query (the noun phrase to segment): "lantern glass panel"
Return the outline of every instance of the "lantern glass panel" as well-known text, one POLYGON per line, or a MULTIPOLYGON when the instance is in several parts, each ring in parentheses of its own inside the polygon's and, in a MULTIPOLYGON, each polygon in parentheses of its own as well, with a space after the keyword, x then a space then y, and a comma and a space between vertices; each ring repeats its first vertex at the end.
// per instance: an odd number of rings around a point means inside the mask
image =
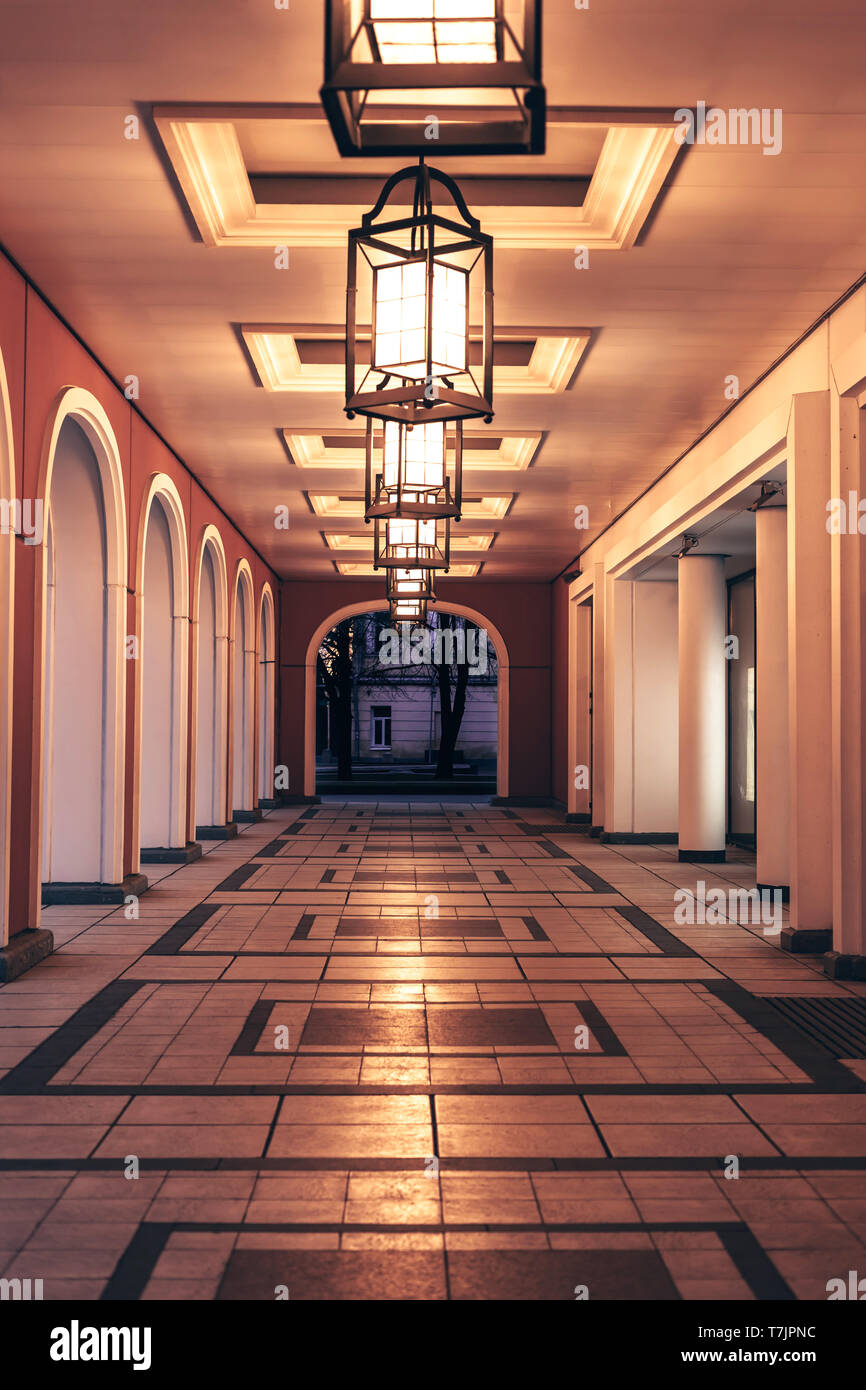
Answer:
POLYGON ((397 489, 400 482, 400 450, 404 450, 403 486, 408 489, 441 489, 445 484, 445 431, 443 423, 435 422, 415 426, 411 429, 389 420, 385 425, 383 457, 383 478, 385 489, 389 491, 397 489))
POLYGON ((493 62, 497 60, 496 35, 496 0, 370 0, 370 18, 382 63, 460 63, 493 62))
POLYGON ((410 561, 423 559, 436 548, 436 520, 392 518, 386 522, 386 542, 389 554, 392 558, 410 561))
POLYGON ((430 571, 424 569, 406 568, 398 568, 390 571, 390 576, 387 587, 388 598, 413 598, 418 599, 431 597, 432 589, 432 576, 430 571))
POLYGON ((392 621, 411 621, 422 622, 426 620, 427 612, 427 604, 425 600, 411 599, 396 599, 390 603, 390 616, 392 621))
POLYGON ((374 327, 372 368, 410 379, 464 372, 468 365, 468 273, 461 268, 434 261, 432 271, 432 360, 429 371, 427 361, 427 258, 423 257, 377 266, 374 271, 374 327))

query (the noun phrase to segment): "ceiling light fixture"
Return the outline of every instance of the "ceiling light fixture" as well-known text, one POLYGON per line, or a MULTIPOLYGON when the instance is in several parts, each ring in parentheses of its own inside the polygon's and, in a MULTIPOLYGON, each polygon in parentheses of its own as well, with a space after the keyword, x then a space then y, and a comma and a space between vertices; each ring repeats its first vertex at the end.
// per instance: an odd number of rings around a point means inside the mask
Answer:
POLYGON ((447 572, 450 566, 450 520, 396 518, 383 520, 375 518, 373 566, 375 571, 380 568, 417 569, 443 569, 447 572))
POLYGON ((479 220, 471 216, 457 184, 449 176, 427 166, 422 158, 417 166, 402 169, 387 180, 373 209, 362 217, 362 226, 349 232, 346 335, 346 413, 350 419, 359 414, 411 424, 481 417, 492 420, 493 300, 492 238, 481 231, 479 220), (395 216, 385 210, 395 192, 405 183, 413 184, 411 216, 395 216), (470 319, 473 312, 481 318, 481 362, 476 366, 470 359, 470 319), (434 183, 448 193, 454 206, 447 217, 433 208, 432 189, 434 183), (370 362, 364 365, 358 350, 359 323, 370 323, 370 362))
POLYGON ((449 517, 460 521, 462 499, 462 421, 449 423, 437 421, 411 426, 391 420, 379 423, 368 417, 366 437, 366 495, 365 518, 368 522, 376 517, 449 517))
POLYGON ((434 574, 433 570, 392 568, 387 571, 386 586, 386 596, 390 602, 401 599, 435 600, 434 582, 434 574))
POLYGON ((543 154, 545 146, 545 92, 541 80, 541 0, 326 0, 325 81, 319 94, 339 150, 342 156, 402 156, 428 149, 434 139, 439 154, 543 154))
POLYGON ((426 622, 428 608, 427 601, 422 599, 403 599, 393 600, 389 605, 389 618, 392 623, 405 621, 421 623, 426 622))

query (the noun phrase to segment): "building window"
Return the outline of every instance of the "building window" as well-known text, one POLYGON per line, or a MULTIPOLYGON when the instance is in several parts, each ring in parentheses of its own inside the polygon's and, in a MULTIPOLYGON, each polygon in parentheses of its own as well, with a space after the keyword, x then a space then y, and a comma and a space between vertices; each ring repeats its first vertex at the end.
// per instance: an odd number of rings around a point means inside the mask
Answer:
POLYGON ((372 726, 371 737, 371 749, 376 750, 391 749, 391 705, 380 705, 372 706, 371 713, 372 726))

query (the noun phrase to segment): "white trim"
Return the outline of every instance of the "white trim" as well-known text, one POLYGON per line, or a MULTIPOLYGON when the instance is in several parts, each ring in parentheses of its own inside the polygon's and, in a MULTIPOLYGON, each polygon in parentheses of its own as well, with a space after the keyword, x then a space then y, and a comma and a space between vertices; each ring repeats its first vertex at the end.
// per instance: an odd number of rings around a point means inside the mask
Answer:
POLYGON ((275 609, 273 593, 269 582, 265 581, 259 601, 256 634, 258 650, 256 668, 257 693, 256 704, 256 801, 272 798, 274 794, 275 703, 275 609), (265 642, 262 648, 263 617, 265 642))
POLYGON ((199 819, 196 805, 198 726, 199 633, 202 566, 206 549, 210 551, 215 577, 215 636, 217 648, 215 681, 214 716, 221 753, 216 769, 214 803, 225 808, 227 798, 226 783, 228 763, 228 670, 229 664, 228 569, 224 545, 217 527, 209 523, 202 530, 193 570, 190 639, 190 686, 189 763, 191 770, 187 830, 187 839, 195 840, 196 824, 210 823, 199 819))
POLYGON ((244 558, 240 558, 235 572, 229 616, 229 723, 227 778, 227 821, 231 821, 234 810, 247 810, 254 808, 255 770, 255 703, 256 657, 255 588, 250 563, 244 558), (247 762, 241 806, 234 806, 234 752, 236 713, 234 708, 235 666, 238 655, 236 647, 236 622, 238 593, 243 592, 245 640, 243 677, 245 705, 247 715, 245 732, 247 741, 247 762))
POLYGON ((140 865, 143 663, 146 653, 142 642, 144 610, 144 578, 148 523, 157 497, 163 506, 168 523, 171 542, 173 581, 173 637, 170 844, 175 848, 186 844, 188 737, 187 722, 189 615, 189 568, 186 521, 182 500, 175 483, 168 474, 157 473, 150 476, 139 513, 135 582, 135 624, 140 646, 135 673, 133 778, 132 869, 137 872, 140 865))
POLYGON ((101 881, 116 884, 123 880, 123 855, 126 707, 126 674, 125 651, 127 582, 127 526, 122 459, 113 429, 101 402, 86 389, 63 387, 55 398, 45 427, 36 494, 45 504, 41 564, 37 568, 33 641, 34 694, 38 693, 38 712, 34 716, 33 796, 37 803, 34 823, 41 827, 31 851, 31 882, 30 925, 37 926, 40 912, 42 857, 42 761, 44 738, 45 696, 44 652, 47 569, 47 540, 50 518, 50 491, 57 445, 62 425, 71 417, 83 430, 93 449, 101 481, 106 552, 106 654, 105 747, 101 881))

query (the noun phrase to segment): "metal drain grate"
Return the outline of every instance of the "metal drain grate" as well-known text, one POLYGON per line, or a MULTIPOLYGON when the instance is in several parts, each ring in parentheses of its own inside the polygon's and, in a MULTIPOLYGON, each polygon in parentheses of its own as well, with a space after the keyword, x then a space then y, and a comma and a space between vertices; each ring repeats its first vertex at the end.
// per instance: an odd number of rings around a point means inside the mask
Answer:
POLYGON ((781 997, 775 996, 764 1000, 813 1041, 820 1044, 837 1059, 866 1059, 866 1000, 852 998, 800 997, 781 997))

